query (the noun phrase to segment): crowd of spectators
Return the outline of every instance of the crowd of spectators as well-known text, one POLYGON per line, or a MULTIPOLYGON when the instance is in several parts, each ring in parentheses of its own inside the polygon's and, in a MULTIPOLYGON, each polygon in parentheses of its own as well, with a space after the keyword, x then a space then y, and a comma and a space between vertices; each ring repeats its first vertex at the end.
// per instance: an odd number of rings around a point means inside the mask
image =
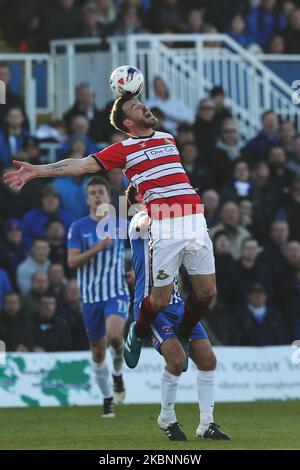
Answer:
MULTIPOLYGON (((191 116, 182 103, 171 95, 162 77, 156 77, 154 81, 155 98, 148 103, 159 118, 158 129, 174 133, 181 154, 182 162, 193 185, 201 195, 207 221, 215 251, 218 299, 211 307, 204 323, 214 344, 255 346, 284 344, 300 338, 300 137, 293 122, 283 120, 271 110, 266 110, 261 117, 261 131, 249 142, 242 142, 239 132, 239 127, 226 103, 222 87, 217 86, 198 104, 196 116, 191 116)), ((88 176, 33 180, 18 193, 11 191, 0 182, 0 336, 6 342, 8 350, 36 351, 79 350, 88 347, 81 315, 80 294, 75 280, 76 274, 67 264, 66 236, 71 222, 88 214, 85 190, 88 176)), ((70 156, 79 158, 125 137, 109 126, 108 116, 111 104, 101 111, 95 106, 93 92, 86 82, 77 87, 75 104, 65 113, 63 122, 57 126, 57 160, 70 156)), ((39 138, 28 133, 26 112, 21 98, 11 94, 4 108, 0 130, 0 165, 2 171, 10 166, 13 158, 23 159, 34 164, 41 162, 42 156, 39 138)), ((112 170, 107 176, 111 186, 112 201, 116 206, 128 183, 121 170, 112 170)), ((190 287, 184 269, 181 273, 184 296, 188 295, 190 287)), ((7 76, 7 64, 0 64, 0 76, 7 76)), ((128 276, 132 293, 134 279, 128 276)))
MULTIPOLYGON (((156 76, 153 83, 153 98, 147 103, 159 120, 158 129, 175 134, 183 165, 191 181, 201 196, 215 252, 218 297, 203 322, 214 344, 258 346, 287 343, 300 338, 300 137, 293 122, 283 120, 271 110, 266 110, 261 117, 261 131, 247 143, 241 140, 238 123, 226 106, 223 89, 217 85, 198 105, 195 117, 180 100, 171 95, 162 77, 156 76)), ((88 176, 33 180, 19 193, 11 191, 0 182, 0 338, 4 340, 9 351, 50 351, 87 349, 88 345, 81 314, 80 294, 75 280, 76 274, 67 264, 66 238, 70 223, 88 213, 85 190, 88 176)), ((271 53, 300 53, 300 0, 133 0, 62 0, 38 2, 34 0, 0 0, 0 47, 4 50, 27 52, 48 51, 50 40, 80 37, 100 37, 104 46, 106 36, 145 32, 166 33, 227 33, 242 46, 271 53)), ((10 167, 14 158, 36 164, 46 160, 39 143, 44 140, 57 143, 56 161, 66 157, 80 158, 124 138, 123 134, 113 129, 108 120, 111 104, 100 110, 95 105, 93 91, 88 83, 78 84, 74 105, 65 112, 63 120, 41 128, 31 136, 23 100, 10 89, 10 69, 6 63, 0 63, 0 79, 6 83, 6 104, 0 106, 0 171, 10 167)), ((112 202, 118 209, 118 199, 128 184, 121 171, 113 170, 107 176, 110 182, 112 202)), ((181 273, 183 296, 188 294, 190 286, 184 269, 181 273)), ((131 274, 128 279, 132 293, 134 280, 131 274)))
POLYGON ((0 0, 0 45, 3 50, 13 50, 23 52, 31 51, 35 52, 48 50, 49 42, 54 39, 66 39, 78 37, 89 38, 100 37, 105 45, 105 38, 110 35, 138 34, 147 32, 162 33, 227 33, 240 44, 245 47, 252 47, 252 50, 274 53, 300 53, 300 0, 137 0, 45 0, 41 2, 34 0, 0 0))

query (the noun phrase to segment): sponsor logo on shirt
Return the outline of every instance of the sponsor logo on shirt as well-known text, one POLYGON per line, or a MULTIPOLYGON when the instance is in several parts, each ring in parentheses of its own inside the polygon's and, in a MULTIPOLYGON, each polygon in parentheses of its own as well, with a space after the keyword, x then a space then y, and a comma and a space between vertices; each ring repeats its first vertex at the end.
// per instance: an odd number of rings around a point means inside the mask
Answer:
POLYGON ((151 160, 172 155, 178 155, 179 153, 175 145, 171 144, 169 145, 156 147, 145 151, 146 156, 151 160))

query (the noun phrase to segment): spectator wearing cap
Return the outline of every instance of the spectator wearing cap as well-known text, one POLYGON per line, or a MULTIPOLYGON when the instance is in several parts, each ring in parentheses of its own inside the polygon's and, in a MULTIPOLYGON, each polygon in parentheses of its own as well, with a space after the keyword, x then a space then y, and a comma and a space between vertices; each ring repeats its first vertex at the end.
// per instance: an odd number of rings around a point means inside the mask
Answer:
POLYGON ((10 352, 19 351, 25 352, 29 351, 31 346, 30 329, 28 320, 22 309, 19 296, 14 292, 5 294, 4 299, 3 308, 0 314, 0 337, 2 341, 4 341, 6 347, 6 351, 10 352))
POLYGON ((5 228, 5 236, 4 240, 0 244, 0 265, 6 269, 11 279, 16 286, 16 280, 15 276, 17 267, 25 258, 25 251, 23 241, 23 237, 22 228, 21 224, 19 220, 15 218, 11 218, 6 221, 4 228, 5 228))
POLYGON ((258 260, 259 249, 257 241, 253 238, 249 237, 243 241, 241 248, 240 260, 235 261, 228 271, 224 287, 224 303, 226 308, 236 314, 246 301, 247 292, 251 284, 258 282, 262 283, 268 294, 269 300, 274 305, 274 281, 272 273, 269 267, 261 264, 258 260))
POLYGON ((251 8, 246 16, 246 20, 247 30, 253 39, 255 43, 261 46, 261 48, 265 49, 269 41, 275 32, 281 32, 285 30, 287 23, 286 19, 279 7, 277 0, 261 0, 260 6, 251 8))
POLYGON ((147 104, 149 108, 157 107, 164 113, 165 117, 165 126, 172 134, 177 135, 177 127, 180 122, 192 122, 193 118, 189 111, 185 106, 183 102, 179 98, 172 96, 164 80, 160 76, 156 76, 153 81, 154 98, 148 100, 147 104))
POLYGON ((196 119, 193 128, 199 153, 201 157, 201 162, 205 167, 209 168, 212 155, 215 149, 215 144, 217 135, 217 131, 215 121, 215 104, 213 100, 209 98, 204 98, 199 104, 197 111, 196 119))
POLYGON ((70 214, 59 206, 61 206, 59 194, 54 186, 50 185, 46 185, 43 191, 41 202, 41 208, 31 210, 23 216, 22 220, 25 248, 28 249, 31 245, 33 240, 37 237, 46 237, 46 225, 49 220, 55 218, 60 220, 63 222, 66 234, 73 219, 70 214))
POLYGON ((276 146, 280 144, 279 121, 277 115, 272 111, 265 111, 262 116, 262 125, 263 127, 256 137, 249 141, 245 148, 245 153, 251 165, 256 162, 261 161, 266 162, 268 152, 271 147, 276 146))
POLYGON ((290 159, 287 163, 287 169, 290 170, 297 179, 300 179, 300 135, 297 135, 294 140, 292 150, 290 157, 290 159))
POLYGON ((282 312, 287 323, 293 340, 300 339, 300 245, 299 241, 291 240, 287 244, 284 250, 285 264, 284 268, 280 271, 276 288, 277 296, 281 312, 282 312))
POLYGON ((89 349, 89 345, 85 329, 82 318, 82 313, 80 291, 77 285, 76 279, 70 279, 65 286, 64 291, 63 298, 63 302, 57 312, 59 317, 66 321, 70 328, 71 332, 71 340, 72 344, 71 347, 72 351, 87 350, 89 349))
POLYGON ((290 235, 291 239, 296 240, 300 240, 300 179, 295 179, 291 184, 290 189, 290 193, 287 197, 286 201, 278 211, 276 217, 277 220, 284 220, 288 223, 290 230, 290 235))
POLYGON ((7 272, 4 269, 0 268, 0 310, 3 306, 4 298, 6 294, 12 292, 13 290, 13 288, 9 277, 7 272))
POLYGON ((89 121, 84 113, 81 112, 72 116, 70 124, 70 134, 68 138, 64 144, 58 149, 57 154, 57 160, 62 159, 75 152, 73 146, 76 141, 79 140, 85 144, 84 153, 88 155, 98 152, 101 148, 89 137, 89 121))
POLYGON ((56 313, 57 304, 55 296, 50 293, 45 293, 41 298, 36 312, 31 321, 32 346, 34 352, 47 352, 66 351, 70 350, 71 342, 69 325, 62 319, 56 313))
POLYGON ((22 294, 28 293, 31 287, 32 276, 39 271, 47 273, 50 266, 49 254, 50 250, 49 242, 45 239, 37 237, 33 242, 30 251, 30 253, 24 261, 18 266, 17 271, 17 281, 19 289, 22 294))
POLYGON ((239 220, 239 209, 236 203, 232 201, 228 201, 222 204, 220 212, 220 222, 214 226, 210 230, 210 235, 213 239, 215 234, 220 231, 224 231, 227 235, 230 242, 230 253, 234 259, 238 259, 240 255, 242 243, 244 239, 249 237, 250 233, 245 228, 240 225, 239 220))
POLYGON ((12 160, 15 155, 22 149, 25 139, 29 134, 25 127, 25 116, 22 108, 16 106, 7 110, 7 112, 4 118, 4 124, 2 130, 0 130, 0 167, 4 168, 8 167, 12 164, 12 160))
POLYGON ((232 118, 232 114, 230 110, 226 107, 225 102, 225 94, 224 90, 222 86, 214 86, 210 91, 210 97, 213 101, 215 105, 215 115, 214 119, 216 126, 217 131, 219 132, 221 128, 222 124, 224 120, 232 118))
POLYGON ((10 86, 11 80, 11 73, 9 65, 7 63, 1 62, 0 65, 0 80, 5 83, 6 89, 5 98, 6 104, 1 104, 0 109, 0 128, 3 128, 5 121, 5 117, 9 109, 17 107, 18 109, 21 108, 25 117, 25 126, 28 127, 28 120, 25 113, 24 101, 20 96, 13 92, 10 86))
POLYGON ((285 263, 284 252, 289 239, 289 226, 287 222, 282 220, 276 220, 271 223, 269 240, 267 244, 262 252, 259 256, 259 261, 264 264, 270 267, 272 271, 278 275, 282 272, 285 263))
POLYGON ((26 293, 21 296, 22 309, 24 313, 28 318, 32 317, 32 316, 37 309, 38 304, 40 300, 41 296, 47 292, 49 287, 48 275, 44 272, 39 271, 32 275, 31 282, 30 290, 26 293))
POLYGON ((236 316, 236 323, 239 336, 238 344, 242 346, 266 346, 273 345, 288 344, 290 340, 288 335, 286 326, 279 312, 271 307, 267 304, 268 296, 265 288, 262 284, 256 283, 249 287, 245 304, 238 312, 236 316))
POLYGON ((248 164, 245 160, 239 159, 234 162, 233 169, 233 176, 232 180, 223 190, 221 194, 221 200, 224 201, 230 200, 233 201, 238 201, 242 199, 248 198, 251 196, 252 188, 252 184, 250 178, 250 172, 248 164))
MULTIPOLYGON (((94 142, 104 142, 108 141, 108 134, 113 129, 106 118, 106 114, 98 109, 95 104, 95 94, 90 84, 83 82, 76 87, 76 95, 75 102, 71 108, 64 114, 64 120, 68 133, 74 133, 74 129, 72 132, 72 125, 71 125, 73 117, 79 114, 83 114, 88 120, 88 126, 87 131, 90 138, 94 142)), ((74 122, 73 124, 73 130, 74 128, 74 122)))

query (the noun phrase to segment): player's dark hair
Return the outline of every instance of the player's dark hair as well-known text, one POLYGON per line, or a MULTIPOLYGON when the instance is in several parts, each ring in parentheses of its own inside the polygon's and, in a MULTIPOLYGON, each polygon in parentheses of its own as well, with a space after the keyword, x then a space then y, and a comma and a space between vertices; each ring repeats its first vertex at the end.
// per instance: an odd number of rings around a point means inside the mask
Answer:
POLYGON ((128 132, 128 129, 124 126, 123 122, 127 117, 123 109, 123 105, 128 101, 129 101, 133 98, 133 94, 127 93, 126 94, 116 99, 113 105, 110 115, 110 122, 112 126, 116 129, 126 133, 128 132))
POLYGON ((136 199, 135 199, 138 193, 136 188, 134 184, 132 183, 130 183, 130 184, 126 190, 124 194, 127 199, 127 201, 129 205, 133 205, 137 203, 136 199))
POLYGON ((87 185, 87 190, 90 186, 101 185, 105 186, 109 194, 110 194, 111 190, 110 185, 107 179, 102 176, 98 175, 96 175, 89 178, 87 185))

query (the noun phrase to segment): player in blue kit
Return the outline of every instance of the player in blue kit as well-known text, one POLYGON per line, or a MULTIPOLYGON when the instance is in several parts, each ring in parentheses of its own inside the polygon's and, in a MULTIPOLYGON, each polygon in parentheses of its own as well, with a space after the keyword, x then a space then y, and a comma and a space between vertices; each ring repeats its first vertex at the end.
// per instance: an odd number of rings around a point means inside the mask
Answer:
MULTIPOLYGON (((173 283, 173 293, 168 307, 161 311, 152 323, 148 337, 152 339, 153 345, 163 356, 166 362, 161 378, 161 411, 157 421, 159 426, 172 441, 186 441, 187 437, 180 428, 175 411, 175 404, 179 378, 182 372, 186 367, 186 354, 176 334, 176 330, 181 321, 184 314, 184 303, 180 296, 176 277, 173 283)), ((197 389, 200 413, 200 422, 196 432, 196 437, 223 440, 228 440, 229 436, 220 430, 219 426, 214 423, 213 413, 214 405, 214 390, 216 359, 207 335, 200 321, 192 330, 190 338, 189 354, 197 368, 197 389)), ((137 318, 142 301, 151 292, 148 231, 149 217, 134 186, 130 185, 126 193, 129 204, 134 204, 138 211, 132 218, 129 229, 129 234, 132 251, 134 269, 136 278, 134 304, 134 318, 137 318)), ((128 355, 130 367, 130 347, 126 349, 127 344, 130 343, 130 336, 135 323, 133 322, 130 328, 124 351, 125 361, 128 355)))
POLYGON ((68 238, 68 263, 71 268, 77 268, 77 276, 83 307, 83 317, 92 353, 93 367, 96 381, 104 398, 102 417, 114 417, 114 403, 121 403, 125 397, 125 390, 122 375, 124 336, 124 329, 130 302, 128 287, 125 278, 125 240, 117 237, 113 239, 103 235, 103 231, 99 230, 104 224, 109 223, 109 215, 103 212, 99 217, 99 209, 110 202, 110 187, 106 179, 100 176, 92 176, 87 185, 87 202, 90 209, 89 216, 79 219, 71 225, 68 238), (113 388, 110 378, 109 370, 106 360, 106 349, 109 344, 113 357, 113 388))

